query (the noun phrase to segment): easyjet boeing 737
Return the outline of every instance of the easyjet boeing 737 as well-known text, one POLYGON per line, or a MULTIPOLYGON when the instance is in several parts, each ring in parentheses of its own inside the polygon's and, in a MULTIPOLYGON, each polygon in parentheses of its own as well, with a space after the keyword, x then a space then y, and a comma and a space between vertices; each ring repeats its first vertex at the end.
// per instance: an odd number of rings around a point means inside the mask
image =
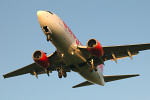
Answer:
POLYGON ((49 75, 52 71, 57 71, 58 73, 58 77, 60 78, 65 77, 67 76, 67 72, 69 72, 73 71, 78 73, 83 77, 87 80, 86 81, 77 85, 72 87, 74 88, 91 85, 96 84, 104 86, 106 81, 107 82, 133 77, 138 76, 140 75, 138 74, 126 75, 116 75, 104 76, 103 73, 103 66, 105 62, 109 60, 114 60, 117 64, 117 59, 125 58, 126 57, 130 57, 132 60, 132 56, 136 55, 141 51, 145 50, 150 49, 150 43, 144 44, 125 45, 111 46, 101 46, 100 42, 96 39, 92 39, 88 40, 87 45, 83 46, 74 34, 70 29, 65 23, 64 21, 60 19, 57 15, 52 12, 48 11, 38 11, 37 14, 38 19, 40 26, 44 33, 47 39, 47 41, 51 41, 52 44, 56 47, 56 51, 50 55, 48 57, 43 51, 39 50, 35 51, 32 56, 34 61, 35 62, 31 64, 19 69, 4 75, 2 76, 5 78, 21 75, 29 73, 36 76, 37 79, 39 74, 45 74, 49 75))

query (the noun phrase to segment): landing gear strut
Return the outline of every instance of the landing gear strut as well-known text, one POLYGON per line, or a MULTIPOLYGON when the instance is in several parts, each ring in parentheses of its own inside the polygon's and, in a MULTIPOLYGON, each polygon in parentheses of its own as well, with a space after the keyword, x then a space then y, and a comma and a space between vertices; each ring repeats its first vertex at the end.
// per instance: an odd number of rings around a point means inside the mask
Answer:
POLYGON ((50 33, 48 33, 47 36, 47 41, 51 41, 50 33))

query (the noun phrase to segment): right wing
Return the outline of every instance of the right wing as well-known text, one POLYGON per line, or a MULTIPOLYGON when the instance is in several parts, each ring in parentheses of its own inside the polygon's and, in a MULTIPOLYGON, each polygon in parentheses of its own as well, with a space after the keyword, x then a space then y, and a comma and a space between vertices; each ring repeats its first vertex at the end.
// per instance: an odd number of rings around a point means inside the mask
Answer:
MULTIPOLYGON (((33 63, 31 64, 26 66, 11 72, 4 75, 2 76, 5 78, 13 77, 16 76, 30 73, 30 74, 38 76, 36 75, 41 74, 42 74, 46 73, 44 68, 41 67, 35 63, 33 63)), ((50 64, 50 71, 55 71, 56 70, 58 65, 61 63, 63 63, 61 57, 57 54, 56 50, 55 52, 48 56, 51 66, 50 64)))

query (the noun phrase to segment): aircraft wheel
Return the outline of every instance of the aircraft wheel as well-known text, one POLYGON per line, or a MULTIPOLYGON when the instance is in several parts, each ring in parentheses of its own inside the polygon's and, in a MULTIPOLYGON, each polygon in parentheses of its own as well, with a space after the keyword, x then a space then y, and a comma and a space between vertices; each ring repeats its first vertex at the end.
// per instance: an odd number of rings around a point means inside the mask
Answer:
POLYGON ((89 70, 91 72, 94 70, 90 67, 89 70))
POLYGON ((93 69, 96 71, 97 71, 97 69, 93 69))
POLYGON ((60 72, 58 72, 58 77, 61 78, 62 78, 62 76, 60 72))
POLYGON ((98 68, 94 67, 94 70, 97 71, 97 69, 98 68))
POLYGON ((65 72, 63 72, 63 77, 67 78, 65 77, 67 77, 67 73, 65 72))
POLYGON ((50 41, 48 39, 47 37, 47 41, 50 41))

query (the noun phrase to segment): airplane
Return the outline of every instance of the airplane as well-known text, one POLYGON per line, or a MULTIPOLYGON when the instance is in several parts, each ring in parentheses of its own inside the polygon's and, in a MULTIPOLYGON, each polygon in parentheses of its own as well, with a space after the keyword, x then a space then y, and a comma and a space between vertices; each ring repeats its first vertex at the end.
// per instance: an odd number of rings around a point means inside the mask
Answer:
POLYGON ((117 60, 120 59, 124 58, 129 57, 133 60, 132 56, 139 54, 139 51, 147 50, 150 49, 150 43, 138 44, 127 45, 107 46, 102 46, 98 40, 92 38, 92 39, 88 40, 87 45, 83 46, 81 43, 70 29, 65 23, 64 21, 51 11, 43 10, 44 11, 39 11, 37 12, 37 16, 40 26, 46 37, 46 40, 51 42, 56 48, 55 52, 47 56, 44 52, 40 50, 36 50, 33 54, 32 56, 34 61, 35 62, 26 66, 11 72, 4 75, 2 77, 7 78, 21 75, 30 73, 31 75, 35 75, 37 79, 39 74, 45 74, 49 75, 53 71, 57 71, 58 73, 58 77, 60 78, 64 77, 65 79, 67 76, 67 72, 69 72, 73 71, 79 73, 86 81, 72 87, 75 88, 92 85, 96 84, 99 85, 104 86, 106 82, 116 81, 117 80, 134 77, 139 76, 139 74, 123 75, 109 75, 107 76, 103 75, 103 65, 105 65, 105 62, 109 60, 114 60, 117 64, 117 60))

